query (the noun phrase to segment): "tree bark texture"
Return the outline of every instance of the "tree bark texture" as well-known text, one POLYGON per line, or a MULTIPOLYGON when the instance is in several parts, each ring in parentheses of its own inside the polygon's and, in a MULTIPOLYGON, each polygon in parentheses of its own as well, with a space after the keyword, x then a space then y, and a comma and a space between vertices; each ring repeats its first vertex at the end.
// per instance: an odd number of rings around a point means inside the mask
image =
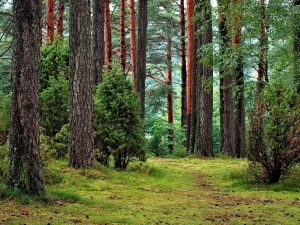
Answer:
POLYGON ((93 2, 93 64, 92 79, 93 77, 92 84, 95 86, 102 82, 102 76, 103 72, 102 69, 105 62, 104 57, 105 57, 104 46, 104 1, 106 0, 96 0, 94 1, 93 2))
POLYGON ((194 142, 188 139, 191 137, 190 132, 191 132, 193 128, 191 122, 191 115, 192 107, 191 103, 192 99, 192 83, 193 65, 194 45, 194 26, 193 22, 194 12, 195 0, 190 0, 186 2, 187 6, 187 35, 188 39, 187 44, 187 96, 186 94, 187 102, 187 113, 186 111, 187 117, 187 148, 189 151, 189 143, 194 142))
POLYGON ((141 118, 144 119, 145 115, 145 91, 146 69, 146 61, 147 39, 147 27, 148 23, 147 12, 147 0, 139 0, 138 3, 139 3, 138 8, 138 32, 137 53, 137 70, 136 74, 137 82, 137 94, 138 92, 141 108, 141 118))
POLYGON ((185 15, 184 4, 184 0, 180 0, 180 49, 181 71, 181 125, 182 127, 187 125, 187 77, 186 58, 186 48, 185 35, 186 35, 185 28, 186 30, 185 23, 185 15))
POLYGON ((125 0, 120 0, 120 62, 122 70, 125 71, 126 65, 126 45, 125 28, 125 4, 126 4, 125 0))
POLYGON ((12 92, 10 114, 9 147, 9 163, 7 183, 7 187, 11 189, 24 191, 33 194, 41 194, 45 191, 43 176, 42 162, 40 154, 40 145, 39 116, 38 112, 39 98, 38 94, 39 90, 40 49, 42 34, 41 20, 42 16, 42 0, 13 0, 13 49, 12 72, 12 83, 11 81, 12 92))
POLYGON ((226 65, 225 59, 229 59, 231 52, 231 41, 228 29, 230 25, 228 23, 228 12, 229 8, 230 0, 219 0, 218 3, 219 25, 220 39, 220 50, 219 54, 220 62, 219 74, 220 80, 220 153, 226 154, 230 156, 234 156, 233 143, 234 138, 233 135, 234 120, 233 113, 233 93, 232 95, 233 78, 231 69, 226 65))
POLYGON ((231 12, 232 18, 231 17, 232 23, 232 41, 233 55, 235 64, 234 68, 235 78, 235 83, 234 116, 234 145, 233 147, 235 152, 235 156, 239 158, 246 156, 245 143, 245 137, 246 133, 245 124, 245 109, 244 86, 244 82, 243 61, 242 63, 243 56, 240 50, 242 33, 242 15, 241 11, 243 8, 243 4, 242 0, 232 0, 231 5, 232 8, 231 12))
POLYGON ((52 43, 54 39, 54 5, 54 0, 46 0, 46 20, 47 24, 46 29, 46 34, 48 41, 49 39, 51 44, 52 43))
POLYGON ((294 18, 294 41, 293 49, 294 53, 294 65, 295 81, 297 89, 297 93, 300 94, 300 0, 294 0, 294 4, 295 10, 294 8, 295 13, 294 18))
POLYGON ((70 142, 70 152, 69 165, 75 168, 93 166, 93 146, 92 123, 92 98, 91 65, 91 45, 90 26, 91 22, 90 9, 90 0, 72 0, 70 3, 70 39, 69 43, 70 49, 70 65, 69 72, 70 94, 71 105, 70 116, 70 129, 71 133, 70 142))
POLYGON ((64 4, 62 1, 59 1, 57 7, 57 22, 56 31, 58 35, 62 37, 63 36, 64 24, 64 13, 65 9, 64 4))
MULTIPOLYGON (((171 43, 171 38, 169 37, 167 37, 167 84, 169 85, 169 89, 167 93, 167 108, 168 120, 168 124, 171 126, 169 127, 173 127, 173 102, 172 83, 172 57, 171 50, 172 52, 171 43)), ((169 131, 168 135, 169 145, 168 144, 170 154, 173 154, 174 148, 174 132, 173 128, 169 128, 168 133, 169 131)))
POLYGON ((268 67, 267 54, 268 37, 266 19, 266 15, 265 0, 260 0, 260 22, 259 43, 259 57, 258 68, 257 89, 256 94, 259 95, 259 94, 262 90, 264 86, 268 81, 268 70, 267 72, 268 67))
POLYGON ((136 21, 135 6, 135 2, 134 0, 130 0, 130 38, 131 56, 131 64, 132 78, 133 88, 136 93, 137 88, 136 79, 136 66, 137 58, 136 39, 136 21))
POLYGON ((105 63, 108 70, 112 69, 111 68, 111 64, 112 50, 112 43, 111 32, 111 28, 110 9, 110 0, 104 0, 104 17, 105 25, 104 23, 105 43, 105 63))
POLYGON ((213 99, 213 89, 212 85, 213 77, 213 68, 212 49, 204 50, 203 46, 212 43, 212 23, 211 6, 209 0, 195 0, 195 14, 202 16, 196 20, 195 19, 194 31, 201 31, 195 35, 194 42, 194 61, 192 87, 192 110, 191 123, 193 127, 190 134, 191 135, 190 152, 194 154, 201 155, 207 157, 213 157, 212 125, 213 99))

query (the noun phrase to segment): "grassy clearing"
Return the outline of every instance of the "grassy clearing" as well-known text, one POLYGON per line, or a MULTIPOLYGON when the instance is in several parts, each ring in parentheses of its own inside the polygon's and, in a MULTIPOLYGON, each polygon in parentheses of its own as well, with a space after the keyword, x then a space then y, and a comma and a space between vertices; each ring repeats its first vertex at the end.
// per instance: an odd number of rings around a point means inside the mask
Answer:
POLYGON ((77 170, 67 167, 65 161, 54 161, 49 167, 55 171, 54 181, 47 186, 47 193, 44 197, 34 198, 16 193, 5 193, 0 203, 0 224, 188 224, 300 224, 299 208, 300 204, 300 178, 296 176, 297 173, 284 183, 269 186, 252 184, 245 180, 246 164, 244 160, 221 159, 198 159, 194 158, 174 159, 159 159, 153 158, 148 161, 146 165, 133 165, 126 171, 118 171, 98 165, 91 169, 77 170), (63 180, 57 184, 57 180, 63 180))

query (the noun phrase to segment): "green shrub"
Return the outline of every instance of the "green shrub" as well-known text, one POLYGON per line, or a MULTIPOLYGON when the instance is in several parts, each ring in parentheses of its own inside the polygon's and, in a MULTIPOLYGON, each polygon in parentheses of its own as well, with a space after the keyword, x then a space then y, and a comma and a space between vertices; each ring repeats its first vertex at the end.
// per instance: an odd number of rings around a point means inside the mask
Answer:
POLYGON ((266 183, 275 183, 287 175, 291 167, 300 157, 300 136, 299 132, 300 126, 300 99, 298 94, 293 89, 289 89, 282 84, 273 84, 265 87, 258 99, 256 105, 256 109, 252 112, 251 117, 248 141, 248 151, 249 167, 256 180, 265 182, 266 183))
POLYGON ((96 146, 98 146, 99 154, 96 159, 101 163, 105 165, 109 165, 109 156, 113 156, 115 168, 125 169, 132 158, 137 158, 141 160, 145 160, 144 144, 143 129, 140 117, 140 109, 136 95, 132 90, 132 83, 126 79, 123 73, 120 69, 120 65, 113 63, 111 71, 104 73, 103 81, 97 88, 94 100, 94 126, 95 130, 94 135, 96 146))
POLYGON ((1 100, 0 109, 0 145, 2 145, 6 142, 8 129, 9 127, 9 106, 10 100, 9 95, 6 95, 0 91, 0 102, 1 100))

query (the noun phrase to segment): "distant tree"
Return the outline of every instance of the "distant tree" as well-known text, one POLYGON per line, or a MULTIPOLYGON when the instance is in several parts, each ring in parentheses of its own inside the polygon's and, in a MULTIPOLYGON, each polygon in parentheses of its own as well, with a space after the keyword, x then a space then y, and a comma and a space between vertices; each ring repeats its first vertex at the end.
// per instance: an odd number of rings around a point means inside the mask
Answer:
POLYGON ((139 93, 139 97, 141 108, 141 118, 144 118, 145 114, 145 90, 146 68, 146 60, 147 32, 148 18, 147 13, 147 9, 148 1, 146 0, 139 0, 138 3, 138 32, 137 53, 137 70, 136 74, 137 78, 137 84, 136 88, 138 95, 139 93))
POLYGON ((126 169, 127 165, 133 158, 137 158, 141 160, 145 159, 143 135, 143 128, 140 116, 140 108, 137 96, 132 90, 132 85, 130 81, 125 78, 119 63, 113 63, 110 71, 105 72, 103 82, 98 87, 94 99, 94 125, 95 129, 94 136, 101 144, 98 150, 98 155, 96 155, 96 159, 101 163, 105 165, 109 165, 109 157, 113 156, 115 168, 126 169))
POLYGON ((136 83, 136 68, 137 58, 137 54, 136 31, 136 21, 135 6, 135 2, 134 0, 130 0, 130 6, 129 4, 130 10, 130 38, 131 56, 131 64, 132 78, 133 88, 135 92, 137 90, 136 83))
POLYGON ((41 17, 42 19, 42 1, 38 0, 15 0, 13 3, 13 42, 12 85, 12 91, 10 115, 9 148, 9 165, 7 183, 8 189, 17 190, 28 192, 34 194, 42 194, 45 190, 44 184, 42 162, 40 154, 40 146, 39 115, 38 111, 39 98, 38 94, 39 90, 40 45, 42 36, 41 17))
POLYGON ((294 35, 294 42, 293 46, 294 54, 294 66, 295 82, 297 85, 297 91, 300 95, 300 24, 299 26, 300 18, 300 0, 294 0, 293 2, 295 14, 294 12, 294 35))
POLYGON ((57 13, 56 24, 57 22, 56 27, 56 31, 58 35, 62 37, 63 36, 64 26, 64 15, 65 9, 64 2, 61 0, 59 0, 57 4, 57 13))
POLYGON ((104 1, 106 0, 100 0, 96 1, 97 0, 93 1, 93 46, 92 50, 93 56, 93 72, 92 70, 93 85, 97 86, 102 80, 102 69, 105 62, 104 56, 105 58, 104 44, 105 46, 104 37, 104 1))
POLYGON ((126 65, 126 49, 125 24, 125 11, 126 1, 124 0, 120 0, 120 35, 120 60, 121 66, 123 70, 124 71, 125 71, 126 65))
POLYGON ((93 165, 94 151, 93 153, 94 148, 92 130, 92 93, 91 70, 91 38, 90 27, 91 23, 90 6, 90 1, 86 0, 74 0, 70 2, 70 36, 69 40, 70 56, 69 74, 70 94, 70 100, 71 104, 70 113, 70 150, 69 165, 76 168, 86 167, 93 165))
POLYGON ((110 65, 112 54, 112 42, 111 31, 110 6, 110 0, 104 0, 104 20, 105 22, 104 27, 105 33, 104 31, 105 37, 104 41, 105 45, 105 62, 107 69, 110 69, 110 65))
POLYGON ((55 8, 54 0, 46 0, 46 23, 47 21, 46 29, 47 33, 46 36, 48 40, 49 38, 50 43, 52 43, 54 39, 54 6, 55 8))

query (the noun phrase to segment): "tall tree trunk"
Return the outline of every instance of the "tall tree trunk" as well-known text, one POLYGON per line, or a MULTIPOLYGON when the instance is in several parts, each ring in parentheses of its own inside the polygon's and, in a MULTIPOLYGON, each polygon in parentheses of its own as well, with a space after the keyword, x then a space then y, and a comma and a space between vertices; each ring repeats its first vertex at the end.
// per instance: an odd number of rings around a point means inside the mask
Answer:
POLYGON ((120 35, 120 62, 122 70, 125 71, 126 65, 126 46, 125 29, 125 0, 120 0, 120 35))
POLYGON ((195 0, 196 9, 195 7, 195 14, 201 15, 201 18, 196 19, 194 29, 202 32, 195 36, 194 47, 194 62, 192 91, 193 95, 192 102, 192 109, 191 124, 195 124, 194 128, 191 132, 190 145, 190 152, 207 157, 213 156, 212 124, 213 92, 212 82, 213 78, 213 67, 212 50, 211 48, 203 49, 203 46, 212 44, 212 24, 211 5, 209 0, 195 0))
POLYGON ((135 2, 134 0, 130 0, 130 37, 131 55, 131 64, 132 78, 133 88, 135 92, 137 90, 136 83, 136 64, 137 60, 136 39, 136 23, 135 6, 135 2))
POLYGON ((268 81, 268 73, 267 69, 268 67, 267 58, 267 54, 268 36, 266 22, 266 13, 265 0, 260 0, 260 22, 259 43, 259 54, 258 71, 257 86, 257 90, 256 92, 258 96, 264 86, 268 81))
POLYGON ((39 79, 40 57, 40 47, 42 35, 41 19, 42 17, 42 0, 13 0, 13 52, 12 75, 12 83, 11 81, 12 92, 10 112, 9 151, 9 163, 7 185, 9 189, 25 191, 34 194, 39 194, 43 193, 45 189, 44 184, 42 162, 40 154, 40 145, 39 116, 38 112, 39 98, 39 79))
POLYGON ((92 79, 93 77, 92 84, 95 86, 102 82, 102 70, 104 63, 104 59, 105 55, 104 50, 104 0, 97 0, 93 1, 93 68, 92 79))
POLYGON ((64 3, 61 1, 58 2, 57 11, 57 22, 56 31, 58 35, 62 37, 63 36, 63 32, 64 26, 63 28, 64 23, 63 25, 64 15, 64 3))
POLYGON ((140 57, 137 57, 137 70, 136 74, 137 82, 137 93, 139 94, 139 98, 141 107, 141 118, 143 119, 145 116, 145 90, 146 68, 146 60, 147 38, 147 26, 148 22, 147 13, 147 0, 139 0, 138 11, 138 34, 137 51, 137 55, 140 57))
POLYGON ((105 25, 104 23, 105 43, 105 63, 108 70, 112 69, 111 68, 111 64, 112 50, 112 44, 111 31, 110 6, 110 0, 104 0, 104 17, 105 25))
POLYGON ((180 49, 181 71, 181 125, 182 127, 187 125, 187 79, 186 60, 186 54, 185 29, 185 17, 184 4, 184 0, 180 0, 180 49))
POLYGON ((169 145, 168 144, 170 154, 173 154, 174 150, 174 139, 173 120, 173 102, 172 83, 172 65, 171 42, 171 38, 169 37, 167 37, 167 83, 169 87, 169 89, 167 93, 167 106, 168 122, 169 126, 173 128, 169 128, 168 133, 169 131, 168 135, 169 145))
POLYGON ((49 39, 51 44, 52 43, 54 39, 54 0, 46 0, 46 20, 47 24, 46 29, 46 34, 48 41, 49 39))
POLYGON ((241 9, 243 8, 243 4, 242 0, 232 0, 232 8, 231 12, 232 16, 232 43, 233 53, 235 65, 234 71, 235 75, 235 86, 236 92, 235 90, 234 109, 234 144, 233 149, 234 147, 235 156, 239 158, 246 156, 245 143, 245 137, 246 133, 245 126, 245 117, 244 84, 243 61, 242 63, 243 56, 240 50, 241 43, 242 29, 242 23, 241 25, 242 18, 241 9))
POLYGON ((194 45, 194 27, 193 23, 194 11, 195 2, 194 0, 190 0, 186 2, 187 6, 187 35, 188 39, 187 46, 187 96, 186 94, 187 102, 187 149, 189 149, 189 143, 194 142, 188 139, 191 137, 190 133, 193 128, 191 122, 191 114, 192 108, 191 104, 192 98, 192 83, 193 65, 194 45))
POLYGON ((227 67, 225 60, 229 58, 231 49, 231 42, 228 30, 229 25, 227 18, 229 7, 230 0, 219 0, 218 3, 219 25, 220 38, 221 38, 219 54, 220 62, 219 74, 220 80, 220 152, 227 155, 234 156, 233 145, 233 109, 233 99, 232 92, 233 78, 231 69, 227 67))
POLYGON ((294 71, 295 81, 297 89, 297 93, 300 94, 300 0, 294 0, 295 15, 294 16, 294 44, 293 48, 294 52, 294 71))
POLYGON ((69 76, 71 105, 70 116, 70 129, 71 133, 70 142, 70 152, 69 165, 75 168, 93 166, 93 147, 92 120, 92 93, 91 70, 91 43, 90 28, 91 24, 90 7, 90 0, 74 0, 70 2, 70 62, 69 76))

